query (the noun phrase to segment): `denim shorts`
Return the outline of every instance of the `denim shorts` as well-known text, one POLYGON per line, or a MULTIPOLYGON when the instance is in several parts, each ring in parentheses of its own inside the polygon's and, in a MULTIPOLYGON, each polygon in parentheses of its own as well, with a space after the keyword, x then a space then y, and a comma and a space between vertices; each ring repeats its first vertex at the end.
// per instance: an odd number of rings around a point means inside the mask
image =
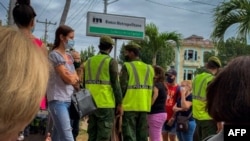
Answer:
POLYGON ((167 133, 172 134, 176 135, 176 122, 172 124, 174 125, 171 126, 167 125, 168 121, 166 121, 163 125, 162 132, 164 133, 165 132, 169 132, 167 133))

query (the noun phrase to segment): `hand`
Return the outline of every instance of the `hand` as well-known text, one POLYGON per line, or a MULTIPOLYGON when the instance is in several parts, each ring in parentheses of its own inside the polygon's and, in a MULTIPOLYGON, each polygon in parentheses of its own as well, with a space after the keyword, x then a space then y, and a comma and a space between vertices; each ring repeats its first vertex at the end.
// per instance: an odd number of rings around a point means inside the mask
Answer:
POLYGON ((179 111, 179 108, 175 106, 174 105, 173 110, 175 113, 179 111))
POLYGON ((173 117, 169 119, 167 123, 168 126, 172 126, 175 120, 173 117))
POLYGON ((118 115, 122 116, 123 114, 123 109, 121 105, 119 104, 116 108, 116 115, 118 115))
POLYGON ((187 89, 185 87, 181 87, 181 96, 184 96, 184 98, 187 92, 187 89))
POLYGON ((52 141, 51 138, 50 133, 47 133, 47 135, 45 139, 45 141, 52 141))
POLYGON ((73 85, 72 85, 76 91, 79 91, 80 89, 80 85, 81 84, 77 83, 73 85))
POLYGON ((217 122, 217 129, 216 133, 219 133, 223 128, 223 122, 217 122))

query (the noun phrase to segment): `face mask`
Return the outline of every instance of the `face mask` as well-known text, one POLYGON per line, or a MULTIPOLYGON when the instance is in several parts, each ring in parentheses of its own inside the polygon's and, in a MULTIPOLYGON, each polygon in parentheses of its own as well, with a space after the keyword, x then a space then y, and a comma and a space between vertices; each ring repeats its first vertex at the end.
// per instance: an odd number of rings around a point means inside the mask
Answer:
POLYGON ((75 69, 79 68, 81 64, 81 62, 74 62, 75 69))
POLYGON ((75 40, 69 39, 65 45, 65 48, 68 49, 72 49, 74 46, 74 41, 75 40))
POLYGON ((174 81, 174 79, 170 77, 167 77, 167 82, 169 83, 173 83, 174 81))
POLYGON ((124 56, 125 61, 129 61, 130 60, 128 55, 124 56))
POLYGON ((32 34, 34 32, 35 28, 36 27, 32 27, 31 32, 32 34))

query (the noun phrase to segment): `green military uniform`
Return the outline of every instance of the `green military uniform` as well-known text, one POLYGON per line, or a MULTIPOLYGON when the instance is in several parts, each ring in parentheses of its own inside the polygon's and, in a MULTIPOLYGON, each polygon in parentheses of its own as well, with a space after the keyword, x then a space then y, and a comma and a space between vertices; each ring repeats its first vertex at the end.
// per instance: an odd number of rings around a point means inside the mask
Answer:
MULTIPOLYGON (((192 88, 193 96, 193 105, 192 103, 193 108, 192 113, 193 111, 193 117, 195 118, 196 124, 196 129, 194 139, 195 141, 199 141, 202 140, 208 136, 215 134, 216 134, 217 129, 217 125, 215 121, 210 117, 206 110, 206 90, 209 83, 213 80, 214 76, 213 74, 207 72, 203 72, 203 73, 197 75, 193 80, 192 88)), ((210 57, 208 61, 212 61, 216 63, 220 68, 221 64, 220 60, 216 57, 212 56, 214 57, 210 57)))
MULTIPOLYGON (((93 114, 89 115, 88 125, 88 129, 89 141, 109 141, 111 136, 114 118, 115 116, 115 106, 122 103, 122 94, 120 86, 118 80, 118 65, 117 61, 113 59, 104 51, 100 50, 100 51, 97 55, 92 57, 88 59, 85 65, 85 88, 89 89, 95 101, 98 108, 93 114)), ((100 37, 100 43, 105 43, 114 44, 111 38, 107 36, 100 37)))
MULTIPOLYGON (((148 134, 147 115, 147 114, 150 110, 151 106, 151 102, 153 83, 154 72, 152 66, 148 65, 144 63, 139 59, 135 59, 133 60, 129 60, 132 62, 126 62, 123 66, 121 71, 120 80, 123 96, 123 100, 122 104, 124 112, 122 128, 123 138, 124 141, 147 141, 148 134)), ((138 47, 134 45, 132 46, 126 46, 125 48, 126 50, 126 47, 133 47, 137 48, 138 47)))

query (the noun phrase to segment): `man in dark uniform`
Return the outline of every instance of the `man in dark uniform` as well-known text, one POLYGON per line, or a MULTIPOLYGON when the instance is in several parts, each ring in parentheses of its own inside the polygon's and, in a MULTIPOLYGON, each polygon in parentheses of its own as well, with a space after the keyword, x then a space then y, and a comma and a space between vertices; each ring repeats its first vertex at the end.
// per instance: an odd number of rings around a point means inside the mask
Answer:
POLYGON ((154 71, 151 65, 146 64, 142 62, 139 58, 139 52, 140 46, 136 44, 132 43, 125 46, 125 59, 128 61, 124 63, 121 71, 120 80, 123 95, 123 99, 122 106, 124 111, 122 127, 123 139, 125 141, 147 141, 148 133, 148 127, 146 118, 147 116, 147 112, 149 112, 151 107, 151 100, 153 88, 153 83, 154 71))
POLYGON ((95 101, 98 108, 93 114, 89 115, 88 126, 88 133, 89 137, 88 141, 109 141, 111 136, 112 128, 114 120, 115 114, 122 115, 123 111, 121 107, 122 97, 121 89, 118 80, 118 65, 117 61, 109 56, 114 44, 113 40, 108 36, 102 36, 100 39, 99 48, 100 50, 98 54, 88 59, 86 62, 84 70, 85 70, 85 75, 84 80, 85 86, 91 93, 95 101), (116 111, 114 110, 116 106, 116 111))

